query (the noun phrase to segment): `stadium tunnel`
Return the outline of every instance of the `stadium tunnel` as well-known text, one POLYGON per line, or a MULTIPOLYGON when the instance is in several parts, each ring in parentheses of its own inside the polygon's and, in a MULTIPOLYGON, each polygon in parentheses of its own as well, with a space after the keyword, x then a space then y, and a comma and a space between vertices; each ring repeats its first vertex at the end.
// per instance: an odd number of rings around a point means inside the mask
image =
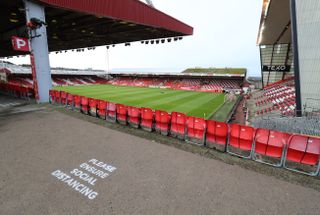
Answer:
POLYGON ((171 42, 193 34, 193 28, 186 24, 144 3, 137 0, 98 0, 94 1, 78 0, 69 1, 65 0, 36 0, 32 1, 13 0, 0 2, 0 40, 1 44, 0 51, 0 57, 8 57, 26 54, 22 52, 14 51, 12 47, 12 36, 16 36, 25 38, 29 38, 31 51, 31 64, 33 64, 33 79, 37 82, 38 102, 47 102, 49 98, 48 92, 52 85, 51 79, 48 53, 54 51, 69 50, 106 45, 108 46, 123 43, 127 43, 138 41, 158 40, 171 42), (33 17, 42 22, 37 28, 31 29, 29 24, 33 17))

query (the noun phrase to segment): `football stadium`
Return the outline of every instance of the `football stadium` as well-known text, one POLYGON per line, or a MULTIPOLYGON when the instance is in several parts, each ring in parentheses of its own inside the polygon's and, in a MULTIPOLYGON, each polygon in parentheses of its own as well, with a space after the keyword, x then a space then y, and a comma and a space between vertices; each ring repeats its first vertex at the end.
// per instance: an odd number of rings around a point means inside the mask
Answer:
MULTIPOLYGON (((207 67, 188 66, 178 71, 146 71, 135 69, 129 71, 91 68, 90 54, 102 47, 107 51, 122 46, 129 47, 133 44, 155 47, 165 44, 177 48, 179 42, 186 40, 191 43, 197 40, 197 25, 191 26, 157 9, 155 1, 123 0, 13 0, 0 2, 1 19, 0 80, 0 214, 318 214, 320 207, 316 199, 320 197, 320 64, 319 57, 320 5, 317 0, 261 0, 262 9, 257 21, 256 41, 251 41, 259 51, 259 70, 256 76, 244 66, 207 67), (77 67, 78 59, 71 60, 74 67, 50 66, 53 55, 68 54, 88 55, 87 69, 77 67), (28 59, 28 63, 20 63, 19 58, 28 59)), ((219 6, 216 0, 213 5, 219 6)))

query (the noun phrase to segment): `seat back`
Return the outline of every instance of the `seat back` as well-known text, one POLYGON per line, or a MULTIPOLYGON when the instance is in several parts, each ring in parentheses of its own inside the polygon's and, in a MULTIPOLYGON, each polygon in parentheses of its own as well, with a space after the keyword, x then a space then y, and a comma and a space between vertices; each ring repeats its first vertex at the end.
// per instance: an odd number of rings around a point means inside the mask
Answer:
POLYGON ((49 102, 52 104, 54 104, 55 100, 55 95, 56 91, 54 90, 49 90, 49 102))
POLYGON ((194 116, 189 116, 187 119, 187 134, 186 136, 187 140, 199 145, 203 145, 204 143, 204 139, 206 128, 206 123, 205 119, 193 117, 194 116))
POLYGON ((89 99, 87 97, 83 96, 81 96, 81 112, 85 114, 88 114, 89 108, 89 99))
POLYGON ((107 105, 106 119, 109 121, 114 122, 116 121, 116 104, 112 102, 108 102, 107 105))
POLYGON ((171 128, 170 130, 172 135, 181 139, 184 139, 185 137, 186 124, 187 118, 185 114, 177 112, 172 112, 171 115, 171 128))
POLYGON ((320 164, 319 166, 320 146, 320 138, 307 136, 303 135, 297 135, 299 134, 291 136, 288 142, 287 149, 285 157, 284 167, 291 170, 305 174, 315 176, 319 174, 320 164))
POLYGON ((149 108, 141 108, 141 126, 143 129, 151 132, 153 128, 153 124, 154 114, 153 110, 149 108))
POLYGON ((127 120, 127 107, 125 105, 121 104, 116 104, 117 118, 118 122, 124 124, 126 124, 127 120))
POLYGON ((68 93, 67 97, 67 101, 66 105, 69 107, 73 107, 74 99, 74 95, 73 95, 69 93, 68 93))
POLYGON ((74 108, 80 110, 81 108, 81 96, 77 95, 74 95, 74 108))
POLYGON ((256 129, 255 140, 255 146, 254 153, 276 158, 281 158, 285 149, 288 140, 290 136, 289 134, 277 131, 270 130, 261 128, 256 129))
POLYGON ((100 118, 105 119, 106 117, 107 101, 102 100, 98 100, 97 103, 97 116, 100 118))
POLYGON ((89 114, 92 116, 97 116, 97 104, 98 104, 97 100, 93 98, 89 98, 88 103, 89 101, 89 114))
POLYGON ((128 123, 132 126, 136 128, 138 128, 140 124, 141 114, 141 110, 140 108, 128 106, 127 108, 128 114, 128 123))
POLYGON ((155 113, 155 130, 160 133, 164 135, 168 135, 169 134, 170 126, 171 116, 168 112, 159 110, 156 110, 155 113))
POLYGON ((225 151, 226 147, 229 129, 228 124, 223 122, 219 122, 211 120, 207 120, 206 123, 207 123, 206 140, 206 146, 210 148, 214 148, 220 151, 225 151))
POLYGON ((315 137, 311 137, 302 135, 293 135, 290 139, 288 145, 286 157, 286 160, 288 160, 299 163, 307 165, 317 165, 319 161, 320 149, 320 139, 315 137))
POLYGON ((55 93, 55 103, 60 104, 61 100, 60 101, 61 98, 60 91, 56 90, 55 93))
POLYGON ((63 91, 61 91, 60 94, 61 99, 60 100, 60 104, 62 105, 66 105, 67 103, 67 92, 63 91))
POLYGON ((232 124, 230 127, 230 131, 229 138, 227 146, 227 152, 234 155, 245 158, 251 158, 252 156, 252 151, 254 139, 255 129, 249 126, 240 125, 236 124, 232 124))

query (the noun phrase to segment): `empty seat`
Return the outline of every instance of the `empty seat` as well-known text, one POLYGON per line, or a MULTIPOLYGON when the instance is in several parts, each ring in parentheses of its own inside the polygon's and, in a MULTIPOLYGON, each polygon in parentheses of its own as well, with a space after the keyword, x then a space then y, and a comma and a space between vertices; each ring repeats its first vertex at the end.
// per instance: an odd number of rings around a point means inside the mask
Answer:
POLYGON ((56 91, 54 90, 49 90, 49 103, 54 104, 55 100, 55 95, 56 91))
POLYGON ((254 128, 247 126, 235 124, 232 124, 230 128, 230 132, 229 139, 227 146, 227 152, 234 155, 245 158, 250 158, 253 144, 254 136, 254 128))
POLYGON ((320 144, 320 138, 313 137, 301 135, 292 135, 289 140, 285 156, 284 167, 290 170, 314 176, 319 174, 319 166, 320 144))
POLYGON ((227 123, 214 121, 212 120, 207 120, 207 124, 206 141, 206 146, 210 148, 213 148, 220 151, 225 152, 226 150, 227 141, 229 129, 227 123))
POLYGON ((153 123, 154 113, 152 109, 148 108, 141 108, 141 128, 147 131, 151 132, 153 129, 153 123))
POLYGON ((198 145, 204 145, 204 140, 206 128, 206 123, 205 119, 189 116, 187 119, 187 129, 186 140, 189 142, 194 143, 198 145))
POLYGON ((116 104, 112 102, 107 102, 107 109, 106 116, 106 120, 112 122, 116 122, 116 104))
POLYGON ((60 98, 61 96, 60 100, 60 104, 62 105, 66 105, 67 103, 67 92, 63 91, 60 92, 60 98))
POLYGON ((281 132, 265 129, 260 128, 256 130, 255 139, 255 141, 253 153, 253 159, 259 162, 265 163, 270 165, 279 167, 282 166, 286 144, 290 136, 289 134, 281 132), (259 159, 257 158, 257 154, 261 155, 263 156, 259 159), (271 159, 268 158, 273 158, 271 159))
POLYGON ((93 98, 89 98, 89 114, 92 116, 96 117, 97 115, 97 100, 93 98))
POLYGON ((121 124, 122 124, 126 125, 127 121, 127 107, 125 105, 121 104, 117 104, 116 106, 117 110, 117 121, 121 124))
POLYGON ((85 114, 88 114, 89 108, 89 99, 87 97, 83 96, 81 96, 81 112, 85 114))
POLYGON ((165 111, 157 110, 155 112, 155 130, 160 133, 164 135, 168 135, 169 133, 170 127, 171 115, 165 111))
POLYGON ((60 95, 61 97, 60 92, 61 91, 56 90, 55 93, 55 104, 60 104, 61 100, 59 99, 61 99, 60 95))
POLYGON ((106 112, 107 106, 107 102, 103 100, 98 100, 97 103, 97 116, 102 119, 106 119, 106 112))
POLYGON ((74 104, 74 95, 73 95, 69 93, 68 92, 67 99, 66 106, 70 108, 73 108, 74 104))
POLYGON ((127 107, 128 115, 128 122, 132 127, 139 128, 141 116, 141 109, 136 107, 127 107))
POLYGON ((171 115, 171 127, 170 132, 171 130, 171 135, 180 139, 185 139, 185 135, 186 125, 187 118, 185 114, 177 112, 172 112, 171 115))
POLYGON ((81 109, 81 96, 77 95, 74 95, 74 109, 80 111, 81 109))

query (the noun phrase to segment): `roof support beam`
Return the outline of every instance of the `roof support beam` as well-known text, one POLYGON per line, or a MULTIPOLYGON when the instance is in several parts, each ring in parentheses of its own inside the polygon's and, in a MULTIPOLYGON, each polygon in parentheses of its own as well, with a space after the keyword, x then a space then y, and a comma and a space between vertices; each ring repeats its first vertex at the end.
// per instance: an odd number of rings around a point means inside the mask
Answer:
POLYGON ((299 58, 298 39, 297 26, 296 7, 296 0, 290 0, 291 13, 292 31, 292 36, 294 59, 294 65, 295 83, 296 103, 296 116, 301 117, 302 115, 301 93, 300 86, 300 71, 299 58))

